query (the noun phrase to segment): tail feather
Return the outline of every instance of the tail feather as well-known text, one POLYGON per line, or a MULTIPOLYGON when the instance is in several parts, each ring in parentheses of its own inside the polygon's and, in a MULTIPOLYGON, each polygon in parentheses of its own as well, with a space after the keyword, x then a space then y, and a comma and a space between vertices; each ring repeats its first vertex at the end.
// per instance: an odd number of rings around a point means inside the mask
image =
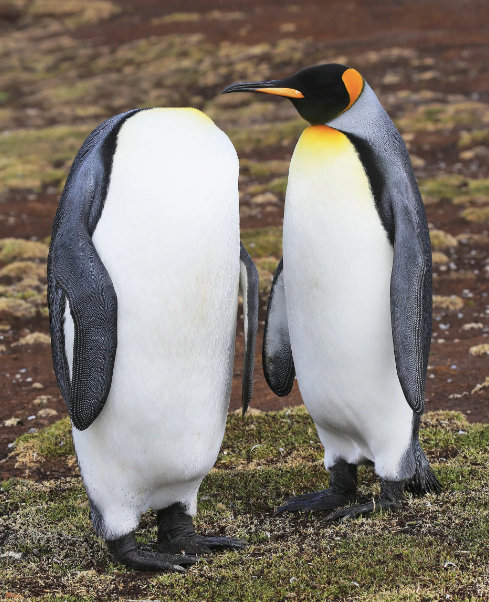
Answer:
POLYGON ((416 470, 412 478, 407 481, 405 486, 406 490, 417 496, 421 496, 429 493, 433 493, 437 494, 441 492, 441 486, 430 465, 418 441, 417 442, 415 453, 416 470))

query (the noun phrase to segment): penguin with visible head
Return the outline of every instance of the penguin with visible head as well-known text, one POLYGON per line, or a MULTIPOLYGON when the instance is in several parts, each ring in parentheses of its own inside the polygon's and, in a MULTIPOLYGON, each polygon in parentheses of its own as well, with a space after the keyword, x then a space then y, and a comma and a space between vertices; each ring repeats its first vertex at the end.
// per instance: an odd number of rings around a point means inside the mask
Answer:
POLYGON ((337 510, 327 518, 352 517, 382 509, 399 508, 405 487, 415 493, 436 492, 441 488, 421 448, 418 435, 420 419, 425 407, 424 390, 431 335, 432 305, 432 269, 429 233, 424 208, 404 142, 369 85, 356 70, 335 63, 307 68, 283 80, 237 83, 226 88, 223 93, 253 91, 288 97, 310 126, 304 131, 296 147, 290 165, 283 229, 283 257, 275 274, 268 307, 263 350, 264 369, 268 384, 278 396, 289 394, 296 374, 304 402, 316 425, 325 452, 323 461, 331 476, 329 489, 289 499, 277 512, 303 510, 337 510), (358 465, 372 464, 381 480, 380 500, 344 507, 356 501, 358 465))
POLYGON ((88 496, 94 530, 105 540, 116 561, 140 570, 183 570, 181 566, 195 562, 196 556, 217 549, 241 549, 245 543, 235 538, 197 536, 192 522, 199 486, 215 463, 224 434, 231 389, 239 289, 244 299, 245 333, 245 361, 243 375, 243 413, 250 402, 253 382, 254 350, 258 319, 258 273, 239 238, 238 158, 230 140, 205 114, 193 109, 155 109, 130 111, 104 122, 86 139, 73 164, 55 218, 48 264, 50 320, 54 369, 71 418, 77 459, 88 496), (158 553, 137 549, 135 535, 141 514, 151 508, 157 511, 158 553))

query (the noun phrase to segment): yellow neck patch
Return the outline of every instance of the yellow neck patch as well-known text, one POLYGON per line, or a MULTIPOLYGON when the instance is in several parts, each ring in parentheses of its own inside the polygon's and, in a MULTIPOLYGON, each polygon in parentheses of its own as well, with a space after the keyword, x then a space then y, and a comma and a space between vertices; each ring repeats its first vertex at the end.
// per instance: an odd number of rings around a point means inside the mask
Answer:
POLYGON ((301 147, 304 146, 311 150, 316 150, 323 149, 326 144, 333 150, 337 147, 345 145, 346 136, 341 132, 326 125, 314 125, 305 129, 302 134, 298 143, 301 147))
POLYGON ((364 82, 363 78, 360 73, 355 70, 350 68, 343 73, 342 78, 346 88, 349 94, 350 100, 349 104, 343 112, 349 109, 358 98, 363 89, 364 82))
POLYGON ((333 160, 337 160, 351 149, 351 144, 346 136, 341 132, 325 125, 314 125, 305 129, 300 138, 294 152, 295 159, 301 163, 303 170, 320 170, 324 164, 333 160))

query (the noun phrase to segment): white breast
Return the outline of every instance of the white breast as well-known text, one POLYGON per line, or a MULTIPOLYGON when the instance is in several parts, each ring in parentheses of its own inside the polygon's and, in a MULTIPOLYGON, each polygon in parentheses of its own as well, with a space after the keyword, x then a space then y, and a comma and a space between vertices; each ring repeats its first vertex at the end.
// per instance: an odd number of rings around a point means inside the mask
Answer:
POLYGON ((375 462, 378 474, 387 477, 396 473, 400 459, 410 442, 412 413, 405 399, 397 376, 392 340, 390 310, 390 280, 393 258, 393 250, 379 219, 365 173, 353 146, 343 134, 325 126, 314 126, 306 130, 298 144, 291 163, 284 218, 284 275, 287 311, 292 350, 299 384, 304 401, 316 424, 325 449, 325 461, 328 467, 339 457, 354 463, 370 460, 375 462))
MULTIPOLYGON (((239 271, 238 159, 230 140, 204 114, 191 109, 155 109, 135 114, 120 130, 107 199, 92 240, 112 279, 118 299, 118 344, 111 390, 102 413, 88 430, 74 433, 77 452, 87 490, 98 506, 105 510, 105 521, 113 511, 113 533, 126 532, 136 514, 150 506, 158 508, 179 500, 195 510, 195 495, 201 480, 214 465, 224 432, 232 377, 239 271)), ((67 354, 72 357, 70 325, 67 320, 67 354)))

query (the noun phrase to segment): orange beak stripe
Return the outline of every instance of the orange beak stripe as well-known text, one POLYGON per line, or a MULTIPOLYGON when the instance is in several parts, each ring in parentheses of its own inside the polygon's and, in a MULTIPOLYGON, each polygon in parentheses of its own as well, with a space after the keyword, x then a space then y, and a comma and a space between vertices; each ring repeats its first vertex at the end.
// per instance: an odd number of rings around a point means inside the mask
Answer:
POLYGON ((286 97, 295 98, 304 98, 303 94, 299 91, 294 89, 286 88, 256 88, 255 91, 260 92, 286 97))
POLYGON ((364 82, 363 78, 357 70, 350 68, 344 72, 342 78, 346 88, 349 94, 350 100, 349 104, 343 112, 349 109, 358 98, 363 89, 364 82))

